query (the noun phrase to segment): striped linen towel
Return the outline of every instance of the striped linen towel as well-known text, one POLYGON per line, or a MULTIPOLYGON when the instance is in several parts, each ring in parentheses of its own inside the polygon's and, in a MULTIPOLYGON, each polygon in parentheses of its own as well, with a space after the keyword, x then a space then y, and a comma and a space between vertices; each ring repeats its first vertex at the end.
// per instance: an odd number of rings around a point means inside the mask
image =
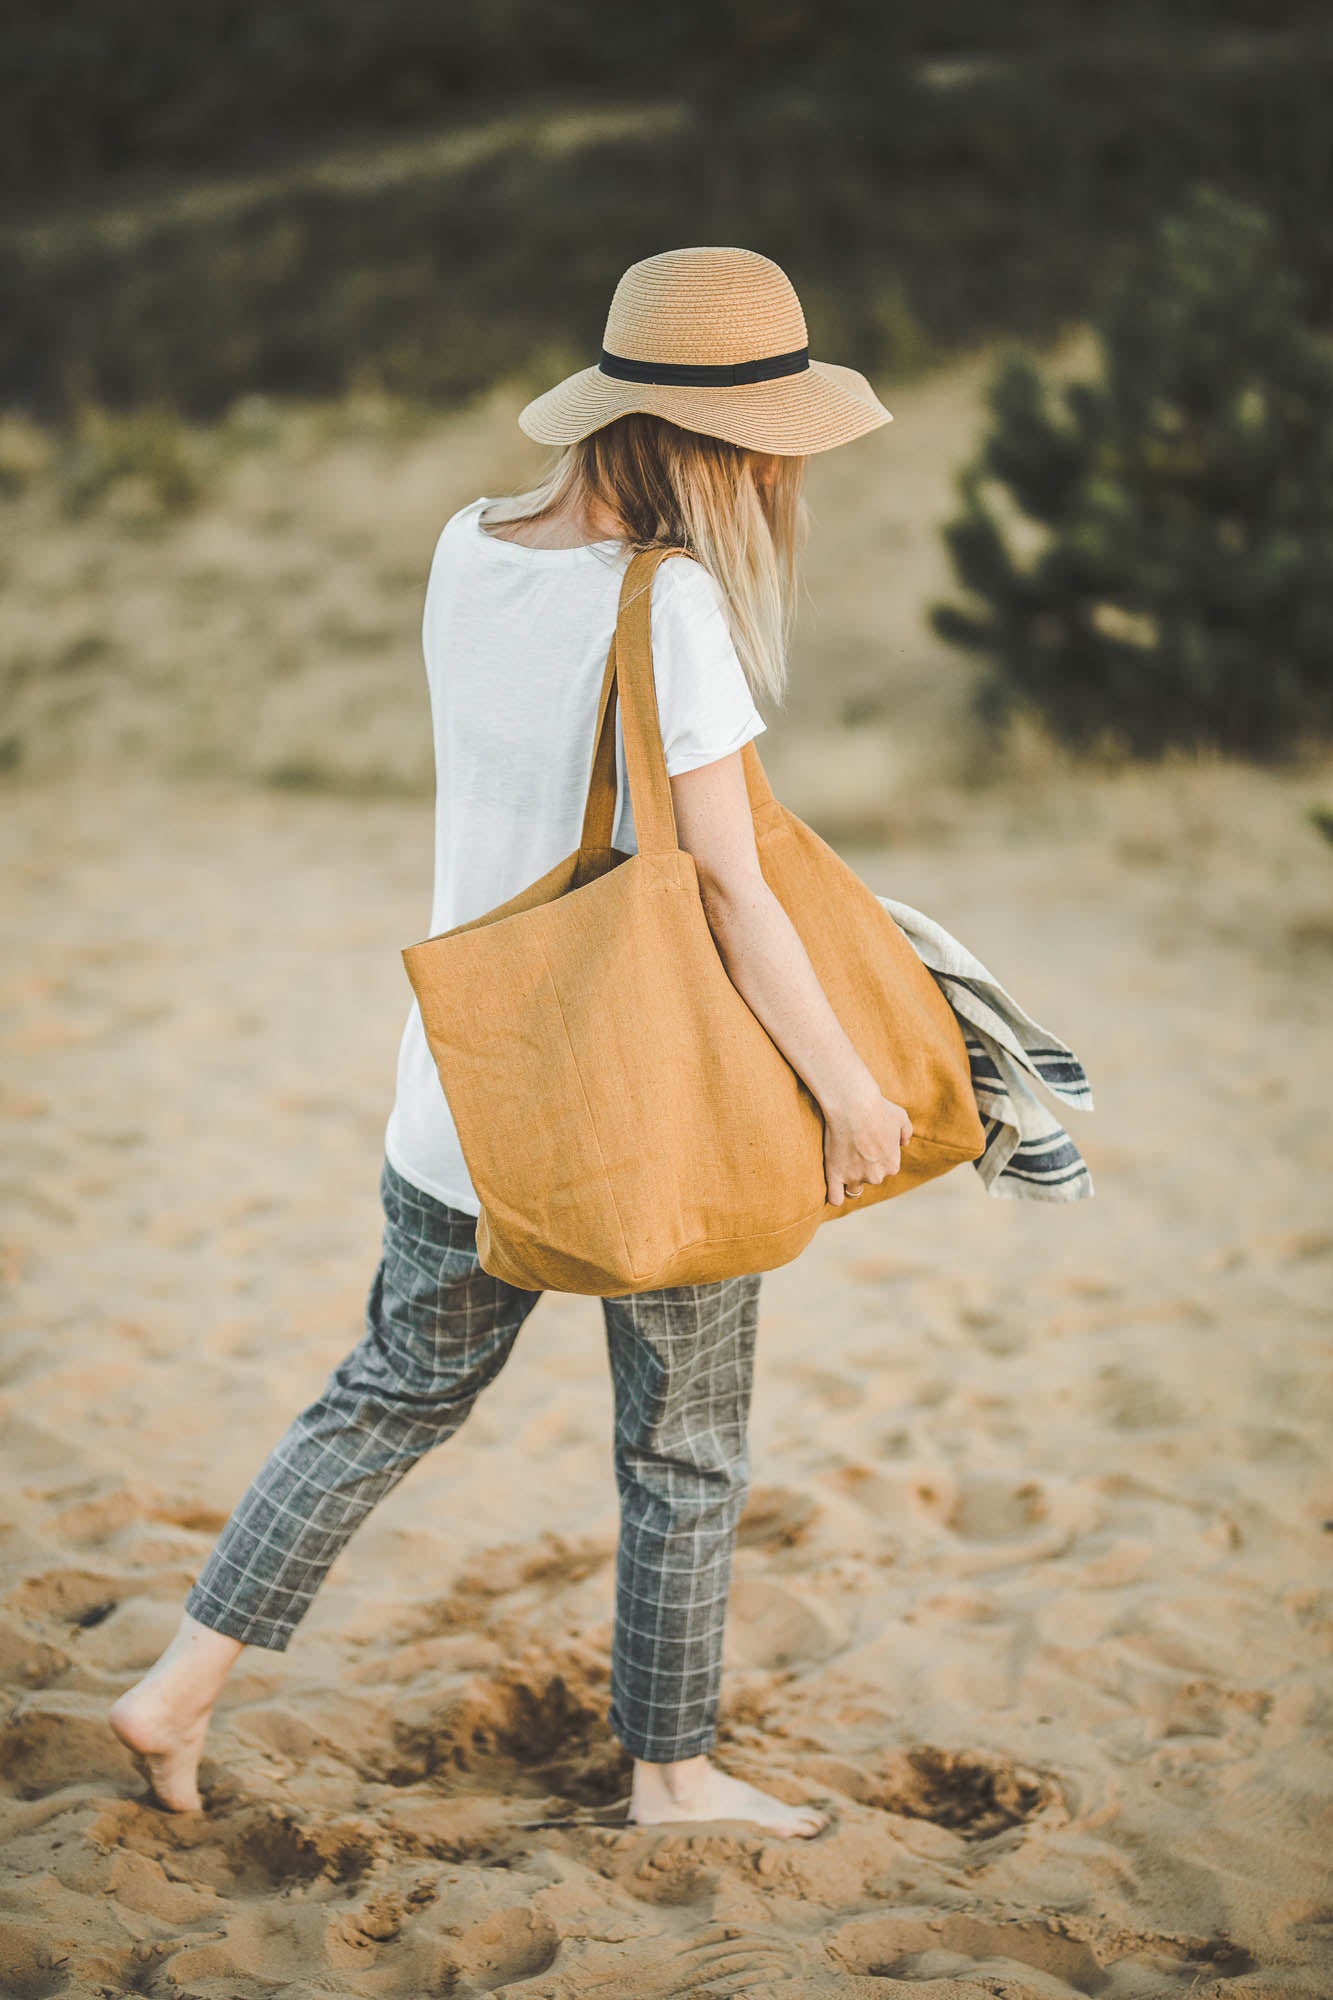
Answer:
POLYGON ((1028 1015, 980 961, 936 921, 905 903, 881 895, 878 900, 902 929, 948 999, 963 1030, 976 1099, 985 1134, 984 1149, 973 1163, 988 1193, 1000 1198, 1070 1201, 1088 1198, 1095 1192, 1087 1165, 1065 1129, 1028 1086, 1027 1075, 1036 1078, 1054 1095, 1075 1108, 1092 1110, 1093 1097, 1087 1073, 1072 1051, 1028 1015))

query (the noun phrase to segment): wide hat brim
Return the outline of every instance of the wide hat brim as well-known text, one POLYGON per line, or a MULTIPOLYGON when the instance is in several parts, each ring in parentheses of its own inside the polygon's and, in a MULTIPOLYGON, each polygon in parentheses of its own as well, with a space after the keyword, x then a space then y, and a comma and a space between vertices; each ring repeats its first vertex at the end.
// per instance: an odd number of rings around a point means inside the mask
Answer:
POLYGON ((800 372, 754 383, 709 386, 639 383, 611 377, 596 364, 574 373, 525 405, 516 420, 525 434, 537 442, 558 446, 574 444, 622 415, 640 411, 759 452, 798 456, 817 453, 850 441, 894 420, 863 374, 848 366, 811 359, 800 372))

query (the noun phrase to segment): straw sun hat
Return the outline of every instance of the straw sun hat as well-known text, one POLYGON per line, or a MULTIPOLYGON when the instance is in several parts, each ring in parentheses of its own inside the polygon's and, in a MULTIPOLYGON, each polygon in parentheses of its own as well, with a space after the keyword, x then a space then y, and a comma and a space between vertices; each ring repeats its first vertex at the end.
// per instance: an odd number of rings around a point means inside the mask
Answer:
POLYGON ((831 449, 893 420, 863 375, 851 367, 810 358, 805 317, 792 283, 775 261, 737 247, 690 247, 663 252, 630 265, 616 286, 607 318, 600 361, 569 376, 527 404, 517 417, 521 430, 539 443, 570 445, 628 412, 646 412, 760 452, 801 456, 831 449))

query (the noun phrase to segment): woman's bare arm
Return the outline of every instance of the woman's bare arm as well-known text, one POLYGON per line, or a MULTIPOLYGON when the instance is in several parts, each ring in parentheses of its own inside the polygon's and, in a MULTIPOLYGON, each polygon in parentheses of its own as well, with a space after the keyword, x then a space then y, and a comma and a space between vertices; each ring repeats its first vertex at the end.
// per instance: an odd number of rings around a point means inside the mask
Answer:
POLYGON ((900 1146, 912 1131, 906 1111, 885 1097, 836 1016, 795 927, 761 874, 740 751, 670 780, 680 845, 693 855, 709 927, 732 982, 820 1105, 825 1121, 825 1164, 830 1202, 842 1203, 847 1185, 858 1191, 900 1170, 900 1146))

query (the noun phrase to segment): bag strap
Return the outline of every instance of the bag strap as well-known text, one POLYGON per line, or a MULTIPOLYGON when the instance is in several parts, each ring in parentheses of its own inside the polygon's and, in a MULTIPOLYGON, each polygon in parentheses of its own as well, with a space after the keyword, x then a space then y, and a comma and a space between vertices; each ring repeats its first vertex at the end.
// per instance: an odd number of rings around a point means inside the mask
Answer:
POLYGON ((595 755, 585 812, 584 847, 610 848, 616 795, 614 724, 617 696, 620 708, 626 773, 640 853, 672 853, 679 845, 661 735, 651 651, 651 604, 653 576, 663 560, 686 550, 655 548, 633 554, 621 584, 616 626, 603 679, 595 755))
MULTIPOLYGON (((664 558, 691 553, 679 547, 656 547, 636 552, 627 565, 600 694, 594 748, 579 851, 589 854, 610 849, 616 808, 615 719, 617 692, 621 708, 626 772, 639 851, 648 854, 674 853, 680 847, 662 741, 651 645, 651 602, 653 577, 664 558)), ((752 740, 744 744, 742 754, 752 812, 774 798, 752 740)))

